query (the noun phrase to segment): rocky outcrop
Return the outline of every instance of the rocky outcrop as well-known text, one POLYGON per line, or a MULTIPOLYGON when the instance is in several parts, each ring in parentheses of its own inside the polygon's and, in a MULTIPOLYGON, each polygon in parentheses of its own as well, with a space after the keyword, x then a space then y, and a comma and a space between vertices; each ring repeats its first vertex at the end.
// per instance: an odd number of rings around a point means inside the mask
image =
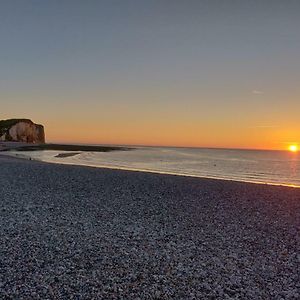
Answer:
POLYGON ((8 120, 4 120, 0 121, 0 141, 6 141, 32 143, 45 143, 45 138, 44 127, 41 125, 33 123, 30 119, 10 119, 8 120))

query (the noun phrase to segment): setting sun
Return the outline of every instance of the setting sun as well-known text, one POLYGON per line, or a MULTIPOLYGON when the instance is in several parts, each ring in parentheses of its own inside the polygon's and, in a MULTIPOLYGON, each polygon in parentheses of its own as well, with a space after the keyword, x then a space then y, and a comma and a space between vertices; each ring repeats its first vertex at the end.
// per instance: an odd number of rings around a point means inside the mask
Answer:
POLYGON ((290 145, 289 147, 289 151, 293 152, 297 152, 298 150, 298 146, 296 145, 290 145))

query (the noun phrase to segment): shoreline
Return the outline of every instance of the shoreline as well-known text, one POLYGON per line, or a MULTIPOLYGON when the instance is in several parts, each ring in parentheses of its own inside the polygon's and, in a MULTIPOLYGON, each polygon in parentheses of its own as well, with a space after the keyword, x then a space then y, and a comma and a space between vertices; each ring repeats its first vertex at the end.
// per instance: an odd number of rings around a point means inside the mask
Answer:
MULTIPOLYGON (((37 159, 32 158, 29 156, 15 154, 9 155, 2 153, 4 156, 9 157, 22 159, 50 164, 61 165, 82 167, 99 169, 118 170, 128 171, 133 172, 137 172, 155 174, 160 174, 164 175, 184 177, 191 178, 197 178, 202 179, 217 180, 229 182, 234 182, 269 186, 288 187, 288 188, 299 189, 300 187, 296 185, 290 184, 273 183, 254 181, 250 181, 234 179, 230 179, 218 177, 201 176, 185 174, 186 173, 176 173, 159 171, 155 171, 143 169, 139 169, 122 167, 117 167, 100 165, 98 166, 82 164, 77 164, 70 162, 56 161, 58 162, 52 161, 45 161, 37 159)), ((62 156, 54 156, 57 158, 61 158, 70 157, 78 155, 78 153, 71 154, 66 154, 66 157, 62 152, 62 156)), ((1 150, 0 155, 1 157, 1 150)), ((5 152, 7 151, 2 151, 5 152)))

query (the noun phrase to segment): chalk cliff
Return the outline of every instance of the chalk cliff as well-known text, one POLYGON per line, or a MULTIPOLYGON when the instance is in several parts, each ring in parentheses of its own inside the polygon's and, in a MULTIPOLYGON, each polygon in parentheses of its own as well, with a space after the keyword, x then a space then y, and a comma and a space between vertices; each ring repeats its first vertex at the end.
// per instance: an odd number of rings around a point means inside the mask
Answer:
POLYGON ((30 119, 10 119, 8 120, 4 120, 0 121, 0 141, 11 141, 15 142, 36 143, 45 143, 45 138, 44 127, 41 125, 33 123, 30 119))

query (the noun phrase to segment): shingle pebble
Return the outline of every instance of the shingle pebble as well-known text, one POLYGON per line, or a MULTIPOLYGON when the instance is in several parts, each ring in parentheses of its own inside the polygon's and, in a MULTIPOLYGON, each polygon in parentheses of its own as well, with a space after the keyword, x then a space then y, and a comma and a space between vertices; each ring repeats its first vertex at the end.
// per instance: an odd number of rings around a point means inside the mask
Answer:
POLYGON ((300 241, 300 189, 157 174, 49 164, 0 156, 0 299, 206 299, 299 299, 300 241))

